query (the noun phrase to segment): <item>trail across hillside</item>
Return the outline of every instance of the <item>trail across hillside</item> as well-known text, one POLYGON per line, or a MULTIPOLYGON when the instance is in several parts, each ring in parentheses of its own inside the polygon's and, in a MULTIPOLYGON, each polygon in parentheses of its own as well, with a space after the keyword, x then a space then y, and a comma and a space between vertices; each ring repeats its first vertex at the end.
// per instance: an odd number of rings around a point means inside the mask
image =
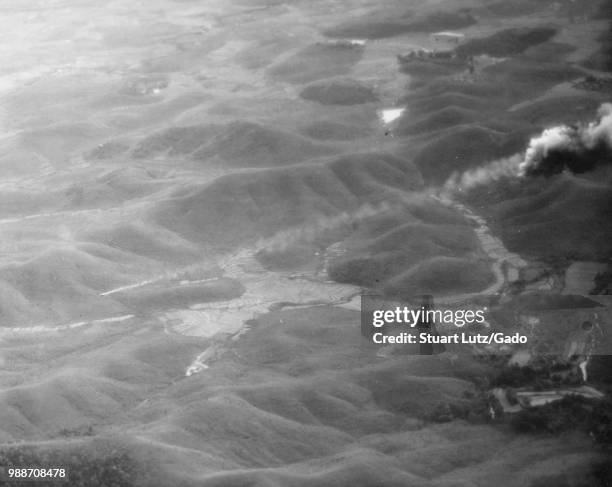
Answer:
POLYGON ((0 328, 0 336, 8 333, 19 334, 29 334, 47 332, 54 332, 70 330, 80 328, 84 326, 91 325, 123 322, 136 317, 130 313, 125 315, 120 315, 90 320, 86 320, 64 324, 59 324, 51 326, 47 325, 34 325, 18 327, 10 327, 0 328))
MULTIPOLYGON (((263 267, 255 257, 256 248, 246 248, 221 258, 218 264, 224 277, 238 280, 245 288, 245 292, 237 298, 209 303, 195 304, 187 308, 162 310, 156 316, 163 324, 166 332, 185 335, 210 338, 213 342, 186 369, 187 376, 204 370, 226 347, 226 340, 236 340, 249 330, 249 321, 274 309, 301 308, 320 306, 340 306, 359 310, 359 296, 363 290, 359 287, 331 281, 327 274, 329 262, 343 253, 342 241, 331 245, 319 255, 320 265, 315 269, 299 273, 271 271, 263 267)), ((464 204, 446 197, 430 195, 434 200, 458 212, 475 225, 475 232, 483 251, 491 261, 491 269, 495 277, 494 281, 487 289, 477 292, 436 298, 436 303, 449 305, 461 302, 476 296, 493 295, 502 292, 505 285, 519 278, 519 270, 528 264, 518 255, 507 250, 499 238, 493 236, 487 222, 464 204)), ((0 333, 30 333, 69 330, 88 325, 118 322, 134 318, 132 314, 51 326, 45 325, 5 328, 0 333)), ((176 271, 176 275, 164 274, 102 292, 100 296, 108 296, 166 281, 175 281, 182 272, 176 271)), ((181 280, 179 284, 191 284, 204 282, 200 280, 181 280)), ((44 214, 35 217, 52 216, 44 214)))

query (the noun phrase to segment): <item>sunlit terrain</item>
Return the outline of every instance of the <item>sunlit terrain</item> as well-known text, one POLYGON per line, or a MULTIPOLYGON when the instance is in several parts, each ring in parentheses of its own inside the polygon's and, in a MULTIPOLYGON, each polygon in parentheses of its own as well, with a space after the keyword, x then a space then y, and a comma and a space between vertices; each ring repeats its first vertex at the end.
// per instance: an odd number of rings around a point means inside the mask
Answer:
POLYGON ((606 103, 612 102, 611 11, 606 2, 587 1, 576 11, 571 2, 471 0, 296 0, 0 1, 0 465, 66 466, 72 485, 164 486, 610 486, 610 364, 603 355, 612 353, 611 283, 612 133, 606 103), (372 344, 360 333, 360 294, 373 292, 399 300, 430 294, 441 307, 479 306, 487 310, 487 329, 529 333, 534 347, 457 350, 427 356, 372 344), (582 402, 565 417, 562 399, 535 420, 507 396, 557 391, 571 386, 582 402), (586 320, 598 331, 598 354, 589 349, 579 363, 563 362, 563 342, 586 320), (548 371, 567 365, 574 383, 554 382, 548 371), (542 343, 553 343, 560 362, 539 361, 542 343))

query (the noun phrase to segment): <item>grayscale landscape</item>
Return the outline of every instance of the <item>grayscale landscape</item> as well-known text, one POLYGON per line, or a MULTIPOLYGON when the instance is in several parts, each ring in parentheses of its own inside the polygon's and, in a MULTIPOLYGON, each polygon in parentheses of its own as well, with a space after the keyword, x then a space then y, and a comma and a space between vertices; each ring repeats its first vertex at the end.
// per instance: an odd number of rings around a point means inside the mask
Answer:
MULTIPOLYGON (((0 467, 65 467, 69 481, 40 480, 37 485, 174 487, 405 487, 602 487, 612 484, 612 5, 607 0, 106 0, 0 1, 0 467), (399 345, 376 346, 361 330, 361 295, 373 293, 420 307, 419 295, 433 296, 434 305, 448 309, 485 309, 487 319, 482 329, 525 334, 527 346, 450 346, 427 355, 399 345)), ((0 485, 24 485, 2 477, 0 485)))

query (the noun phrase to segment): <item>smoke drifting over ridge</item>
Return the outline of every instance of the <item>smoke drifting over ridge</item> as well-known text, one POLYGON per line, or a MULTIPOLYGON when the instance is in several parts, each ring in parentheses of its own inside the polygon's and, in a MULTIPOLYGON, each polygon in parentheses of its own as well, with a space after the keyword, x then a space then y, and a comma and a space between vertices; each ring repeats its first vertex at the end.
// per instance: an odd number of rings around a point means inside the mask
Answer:
POLYGON ((520 166, 523 159, 520 153, 506 158, 499 159, 482 166, 460 173, 454 172, 445 183, 441 193, 449 195, 458 192, 466 192, 478 186, 485 185, 503 178, 518 177, 520 174, 520 166))
POLYGON ((572 172, 577 173, 586 172, 612 157, 612 104, 606 103, 599 108, 597 120, 585 125, 568 126, 564 125, 547 129, 538 137, 532 138, 526 151, 524 160, 519 166, 519 173, 526 176, 535 175, 548 175, 558 173, 567 168, 572 172))
POLYGON ((393 207, 388 203, 384 202, 378 205, 365 204, 360 207, 354 212, 343 212, 339 214, 327 217, 321 217, 309 224, 281 231, 270 238, 259 240, 256 245, 257 250, 275 251, 276 252, 286 250, 292 246, 298 244, 311 243, 328 231, 337 229, 377 215, 384 212, 388 211, 393 207))
POLYGON ((397 201, 383 202, 377 205, 366 204, 351 212, 345 212, 327 217, 320 217, 305 225, 281 231, 269 238, 261 239, 256 243, 256 251, 282 252, 296 245, 313 243, 326 232, 338 229, 391 210, 398 209, 437 194, 443 198, 506 178, 519 178, 541 176, 549 176, 568 170, 574 173, 588 172, 597 165, 612 162, 612 103, 605 103, 599 108, 597 119, 587 124, 571 125, 561 125, 544 130, 541 134, 532 138, 525 151, 505 158, 498 159, 479 167, 451 175, 440 191, 430 188, 414 193, 410 196, 399 196, 397 201))
POLYGON ((319 217, 312 221, 305 224, 280 231, 270 237, 260 239, 255 245, 256 251, 282 252, 298 244, 309 244, 313 243, 327 232, 337 230, 357 224, 369 218, 378 216, 388 212, 409 210, 414 205, 420 205, 426 203, 431 204, 431 191, 418 191, 411 194, 395 194, 386 200, 376 204, 366 203, 352 211, 344 211, 335 215, 319 217))
POLYGON ((612 103, 605 103, 599 108, 596 120, 586 124, 556 126, 545 130, 539 135, 531 139, 524 153, 496 160, 480 167, 451 175, 443 187, 443 194, 468 191, 477 186, 485 185, 503 178, 541 176, 550 176, 568 170, 574 173, 583 173, 591 170, 600 165, 612 162, 612 103))

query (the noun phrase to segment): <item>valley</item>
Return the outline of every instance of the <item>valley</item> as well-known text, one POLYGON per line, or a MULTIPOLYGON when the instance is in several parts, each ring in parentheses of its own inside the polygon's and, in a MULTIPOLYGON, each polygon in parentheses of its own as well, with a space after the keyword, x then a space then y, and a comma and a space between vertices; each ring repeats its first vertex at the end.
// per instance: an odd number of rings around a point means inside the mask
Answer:
POLYGON ((582 127, 612 141, 599 113, 611 100, 608 39, 611 13, 605 2, 586 0, 581 16, 568 9, 571 2, 468 0, 336 0, 128 1, 50 0, 22 4, 0 0, 3 47, 0 51, 0 325, 0 464, 55 464, 67 467, 74 486, 407 486, 604 486, 609 480, 609 356, 612 352, 609 290, 612 190, 608 145, 597 146, 592 164, 574 172, 580 154, 562 155, 563 170, 521 175, 513 164, 524 160, 529 145, 554 125, 582 127), (415 305, 427 294, 439 308, 487 308, 487 332, 526 333, 530 343, 459 349, 449 340, 445 352, 422 356, 398 345, 379 347, 361 333, 361 296, 364 292, 415 305), (571 387, 589 387, 599 393, 569 411, 579 419, 569 422, 561 400, 536 419, 513 412, 505 391, 557 388, 554 360, 576 373, 563 345, 578 347, 587 321, 602 337, 582 355, 589 379, 571 387))

